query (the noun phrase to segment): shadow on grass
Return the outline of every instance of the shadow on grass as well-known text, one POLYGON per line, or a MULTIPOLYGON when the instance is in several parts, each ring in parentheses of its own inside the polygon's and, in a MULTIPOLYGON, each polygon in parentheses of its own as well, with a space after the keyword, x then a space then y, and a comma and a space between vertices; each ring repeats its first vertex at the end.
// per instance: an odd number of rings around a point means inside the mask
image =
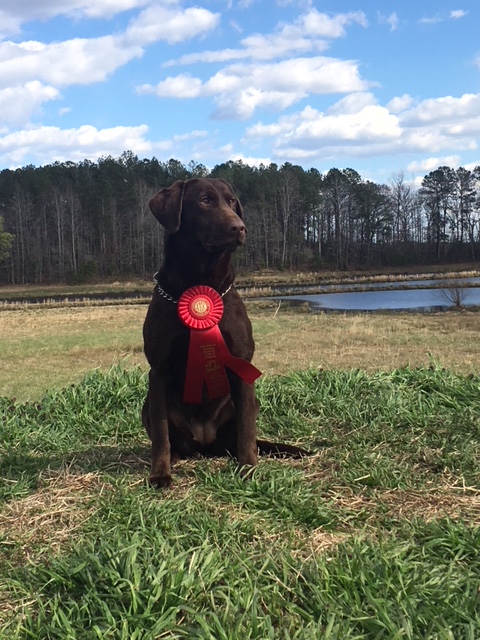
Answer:
POLYGON ((26 496, 37 490, 41 477, 46 472, 55 472, 66 468, 75 473, 82 473, 100 472, 112 476, 122 476, 128 474, 147 477, 149 465, 150 448, 148 443, 140 443, 132 446, 118 445, 98 445, 82 450, 56 455, 39 454, 34 451, 30 453, 10 451, 3 456, 0 468, 1 477, 0 484, 0 500, 5 501, 26 496))

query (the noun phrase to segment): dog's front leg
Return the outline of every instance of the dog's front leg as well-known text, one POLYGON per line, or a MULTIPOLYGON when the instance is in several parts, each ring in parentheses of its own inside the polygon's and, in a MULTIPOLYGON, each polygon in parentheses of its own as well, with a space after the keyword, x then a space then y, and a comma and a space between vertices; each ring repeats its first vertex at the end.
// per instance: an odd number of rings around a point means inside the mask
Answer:
POLYGON ((256 421, 258 410, 258 404, 255 395, 255 389, 253 384, 248 384, 235 376, 231 386, 231 394, 235 409, 235 417, 237 441, 237 458, 240 471, 244 470, 248 467, 254 467, 257 463, 256 421))
POLYGON ((151 369, 149 376, 149 392, 148 390, 150 428, 149 433, 151 441, 151 465, 150 484, 155 487, 160 488, 170 488, 172 483, 171 476, 171 454, 168 424, 168 415, 164 380, 151 369))

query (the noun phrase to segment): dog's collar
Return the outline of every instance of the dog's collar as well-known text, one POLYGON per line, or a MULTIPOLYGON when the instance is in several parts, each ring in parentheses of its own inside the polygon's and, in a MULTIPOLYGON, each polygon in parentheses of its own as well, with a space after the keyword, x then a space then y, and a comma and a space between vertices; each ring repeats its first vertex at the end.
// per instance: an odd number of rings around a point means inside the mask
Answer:
MULTIPOLYGON (((161 286, 158 281, 158 272, 156 272, 153 277, 153 279, 156 285, 157 290, 161 296, 172 303, 177 304, 178 300, 174 298, 165 291, 161 286)), ((219 294, 222 298, 231 290, 234 285, 233 281, 224 292, 219 294)))

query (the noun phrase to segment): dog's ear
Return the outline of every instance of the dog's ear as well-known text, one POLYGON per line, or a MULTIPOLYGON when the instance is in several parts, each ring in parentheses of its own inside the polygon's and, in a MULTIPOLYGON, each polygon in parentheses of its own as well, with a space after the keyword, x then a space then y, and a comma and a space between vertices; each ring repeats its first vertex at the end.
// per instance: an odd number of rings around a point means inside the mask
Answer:
POLYGON ((177 232, 180 226, 183 196, 185 185, 185 181, 177 181, 169 187, 161 189, 149 202, 149 206, 153 214, 156 218, 165 228, 168 234, 172 234, 177 232))

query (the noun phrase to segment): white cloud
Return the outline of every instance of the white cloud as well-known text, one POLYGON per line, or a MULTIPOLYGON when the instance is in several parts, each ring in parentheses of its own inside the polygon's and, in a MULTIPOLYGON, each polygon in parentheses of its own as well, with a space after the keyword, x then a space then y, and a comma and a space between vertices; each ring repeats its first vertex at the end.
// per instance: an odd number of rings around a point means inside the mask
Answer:
POLYGON ((428 99, 424 100, 412 108, 407 110, 402 116, 403 124, 411 126, 415 126, 440 123, 444 125, 461 127, 458 132, 466 127, 470 127, 473 121, 480 121, 480 94, 465 94, 458 98, 450 96, 428 99))
POLYGON ((202 145, 209 144, 209 132, 202 130, 195 130, 184 133, 175 134, 170 138, 153 142, 149 137, 149 127, 143 124, 134 127, 122 126, 100 129, 90 125, 84 125, 76 128, 62 129, 55 127, 38 126, 14 132, 9 132, 0 128, 0 164, 6 167, 17 167, 31 161, 32 150, 34 149, 36 163, 47 164, 56 161, 80 161, 86 159, 95 160, 102 156, 111 155, 118 158, 127 148, 140 156, 150 156, 160 153, 175 153, 175 157, 186 162, 202 158, 202 145))
POLYGON ((398 111, 394 113, 390 108, 378 105, 371 94, 362 92, 342 98, 325 113, 308 106, 300 112, 280 117, 277 121, 269 124, 258 123, 248 128, 245 135, 245 142, 254 141, 257 145, 266 139, 273 139, 273 156, 277 158, 296 160, 326 159, 350 156, 357 157, 419 153, 424 154, 434 154, 454 148, 458 152, 454 155, 433 157, 432 162, 438 161, 455 163, 459 150, 477 150, 480 131, 480 94, 474 95, 468 94, 459 98, 445 97, 424 101, 410 108, 411 100, 405 96, 391 101, 398 111))
POLYGON ((193 64, 199 62, 225 62, 244 59, 261 60, 270 60, 286 56, 292 53, 305 53, 312 50, 320 52, 328 48, 330 40, 346 36, 346 27, 355 22, 365 28, 368 24, 364 13, 360 11, 330 16, 311 8, 307 13, 303 14, 292 23, 279 23, 273 34, 253 34, 242 39, 241 43, 242 47, 238 49, 229 48, 216 51, 206 51, 184 55, 180 59, 167 61, 166 66, 193 64))
POLYGON ((391 31, 397 30, 400 22, 397 14, 394 12, 387 16, 378 12, 378 21, 382 24, 388 24, 391 31))
POLYGON ((105 36, 93 39, 75 39, 49 44, 29 41, 17 44, 12 42, 0 43, 0 86, 9 86, 35 79, 60 87, 76 84, 90 84, 105 80, 108 75, 135 57, 140 57, 144 51, 138 46, 125 47, 117 36, 105 36))
POLYGON ((119 126, 100 130, 90 125, 84 125, 78 128, 68 129, 61 129, 57 127, 39 127, 10 133, 0 138, 0 162, 6 166, 20 166, 29 156, 33 147, 38 162, 45 163, 68 160, 79 161, 86 158, 95 159, 102 155, 119 155, 126 149, 130 149, 136 153, 148 154, 152 152, 152 144, 145 139, 149 129, 146 124, 135 127, 127 127, 119 126))
POLYGON ((462 164, 463 167, 468 170, 471 171, 475 170, 476 168, 480 166, 480 157, 478 160, 473 162, 462 164))
POLYGON ((271 158, 267 157, 262 158, 251 156, 247 156, 238 153, 234 153, 229 156, 232 161, 237 162, 241 162, 250 166, 260 167, 260 165, 268 166, 272 163, 271 158))
POLYGON ((190 141, 198 139, 203 139, 208 136, 208 132, 205 130, 196 130, 183 134, 174 134, 172 141, 175 142, 179 142, 190 141))
POLYGON ((468 14, 468 11, 460 10, 452 10, 448 13, 437 14, 433 16, 421 18, 418 22, 425 24, 436 24, 444 21, 450 19, 457 20, 455 19, 460 19, 464 17, 468 14))
POLYGON ((407 94, 403 94, 402 96, 394 97, 387 103, 386 107, 390 112, 395 113, 399 113, 409 108, 414 102, 412 97, 407 94))
POLYGON ((387 19, 387 23, 390 25, 390 29, 393 31, 397 29, 399 24, 399 19, 396 13, 392 13, 387 19))
POLYGON ((47 86, 36 80, 25 83, 25 85, 6 87, 0 90, 0 127, 6 125, 15 126, 22 125, 26 122, 30 121, 32 115, 38 112, 44 102, 54 100, 59 98, 60 94, 58 90, 51 86, 47 86))
POLYGON ((35 20, 47 20, 53 17, 62 15, 78 19, 83 17, 92 18, 109 18, 119 13, 148 4, 152 0, 21 0, 2 0, 2 5, 0 9, 0 35, 16 34, 20 32, 22 24, 35 20))
POLYGON ((441 166, 449 166, 453 168, 458 168, 460 165, 460 155, 448 155, 450 156, 438 157, 432 157, 412 162, 407 165, 407 171, 414 173, 427 173, 435 170, 441 166))
POLYGON ((200 79, 192 77, 188 74, 182 74, 175 77, 169 77, 155 86, 147 84, 137 87, 136 91, 140 94, 154 94, 160 97, 169 98, 178 98, 182 99, 191 98, 195 98, 202 94, 202 83, 200 79))
POLYGON ((157 5, 153 5, 140 13, 138 17, 132 20, 123 38, 124 42, 128 45, 144 45, 159 41, 165 41, 172 44, 184 41, 214 29, 218 25, 220 16, 205 9, 194 7, 185 9, 173 8, 157 5))
POLYGON ((186 74, 170 77, 156 85, 143 85, 137 89, 142 93, 153 93, 163 98, 187 98, 213 96, 217 106, 213 116, 222 119, 245 119, 251 116, 257 108, 261 107, 273 110, 282 110, 310 94, 346 93, 364 90, 368 85, 359 75, 357 62, 324 57, 312 57, 310 58, 294 58, 267 64, 239 64, 226 67, 215 74, 204 83, 186 74))
POLYGON ((293 58, 270 64, 234 65, 228 67, 211 77, 205 85, 205 92, 220 96, 217 112, 218 117, 250 116, 258 105, 285 108, 309 94, 317 95, 335 93, 346 93, 365 89, 369 85, 360 78, 356 62, 323 57, 313 57, 309 58, 293 58), (238 100, 243 104, 243 114, 237 107, 238 100))
POLYGON ((355 114, 357 113, 366 107, 376 105, 377 101, 374 95, 369 92, 357 92, 348 95, 333 104, 327 111, 327 115, 332 116, 343 114, 355 114))
POLYGON ((436 16, 429 17, 425 17, 420 19, 419 22, 423 24, 436 24, 443 21, 445 19, 438 15, 434 15, 436 16))
MULTIPOLYGON (((134 59, 142 56, 147 45, 157 41, 178 42, 204 33, 214 28, 218 22, 218 15, 203 9, 193 8, 181 9, 167 2, 167 6, 155 6, 147 8, 131 21, 124 32, 93 38, 78 38, 49 43, 34 41, 13 42, 9 41, 0 42, 0 121, 23 125, 29 122, 31 116, 38 111, 41 103, 59 97, 59 89, 73 85, 86 85, 104 81, 119 68, 134 59)), ((108 7, 118 6, 111 0, 100 2, 88 0, 80 1, 69 0, 61 10, 90 10, 106 11, 108 7)), ((52 1, 41 6, 46 15, 53 11, 60 12, 59 4, 52 1)), ((144 4, 136 0, 123 0, 117 5, 124 8, 144 4)), ((25 16, 29 15, 26 7, 23 7, 25 16)), ((30 7, 34 15, 36 4, 30 7)))
POLYGON ((241 49, 228 48, 216 51, 206 51, 185 55, 177 61, 168 61, 166 65, 238 61, 237 64, 227 65, 206 80, 186 74, 168 77, 155 85, 146 84, 137 88, 138 93, 151 93, 163 98, 186 98, 213 97, 216 107, 211 115, 217 119, 247 119, 259 108, 270 110, 282 110, 311 94, 347 93, 366 90, 371 84, 361 79, 357 62, 353 60, 343 60, 321 56, 303 57, 296 55, 314 50, 318 52, 328 47, 328 41, 345 36, 347 26, 354 23, 367 27, 368 23, 364 13, 360 11, 329 16, 312 8, 290 23, 279 23, 272 34, 254 34, 241 39, 241 49))
POLYGON ((465 17, 468 13, 469 12, 459 9, 461 10, 452 10, 450 13, 450 19, 459 19, 465 17))
POLYGON ((294 148, 299 152, 314 150, 316 154, 322 146, 347 143, 349 147, 369 143, 392 141, 396 140, 401 134, 397 117, 391 114, 383 107, 376 105, 370 104, 362 107, 355 113, 350 112, 342 113, 336 110, 335 115, 329 115, 308 107, 299 113, 280 118, 276 127, 266 127, 260 124, 249 128, 247 132, 247 138, 256 138, 260 136, 272 136, 276 138, 275 146, 278 153, 289 149, 289 156, 294 148))
POLYGON ((218 16, 203 9, 192 8, 184 10, 153 7, 147 9, 131 22, 124 33, 88 39, 78 38, 47 44, 35 41, 27 41, 19 43, 8 41, 0 43, 0 86, 8 86, 35 79, 58 86, 66 86, 74 84, 90 84, 104 80, 117 69, 130 61, 143 55, 145 46, 159 40, 164 40, 171 43, 191 38, 215 27, 218 22, 218 16))
POLYGON ((364 27, 368 26, 368 22, 365 15, 362 11, 351 12, 344 14, 337 14, 332 17, 324 13, 320 13, 316 9, 312 9, 297 20, 296 24, 306 34, 316 37, 324 37, 330 39, 343 37, 346 33, 345 27, 353 23, 357 23, 364 27))

